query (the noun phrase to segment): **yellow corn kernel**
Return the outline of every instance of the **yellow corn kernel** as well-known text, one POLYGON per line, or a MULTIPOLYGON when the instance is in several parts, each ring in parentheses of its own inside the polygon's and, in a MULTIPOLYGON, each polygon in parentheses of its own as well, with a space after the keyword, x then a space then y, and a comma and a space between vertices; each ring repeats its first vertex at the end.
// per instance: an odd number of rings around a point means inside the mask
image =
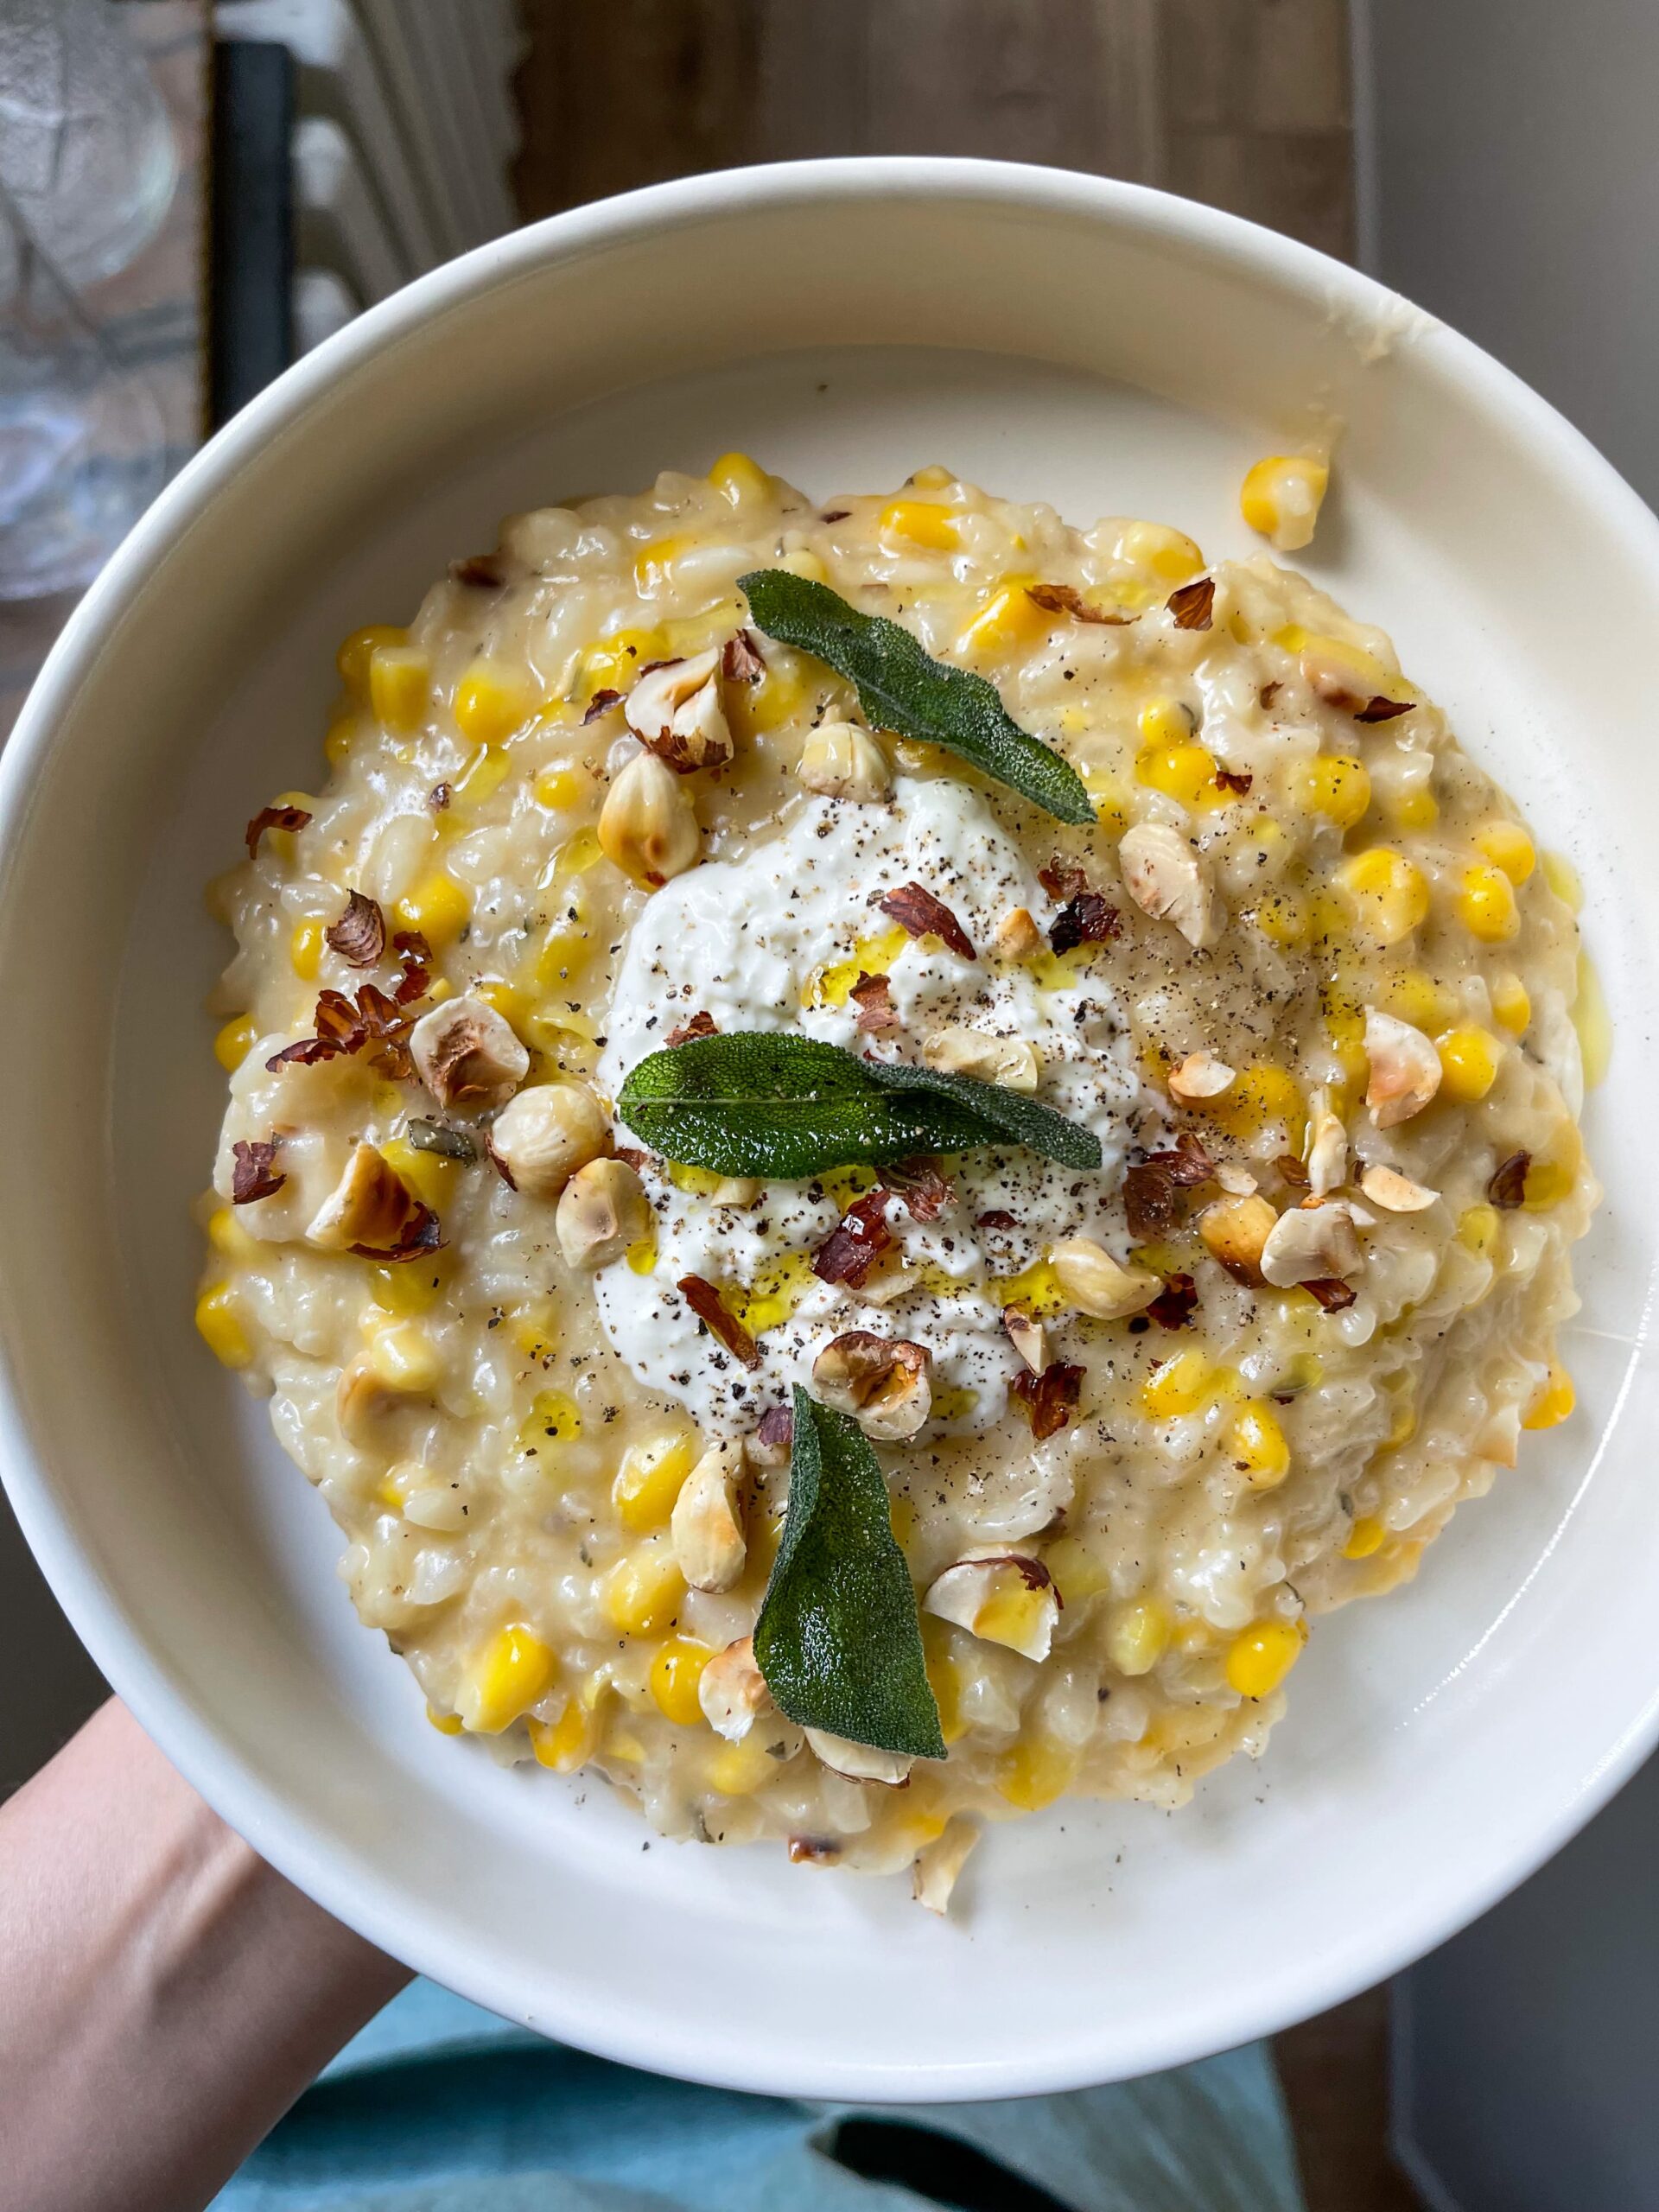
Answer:
POLYGON ((510 775, 512 765, 505 753, 498 748, 480 747, 451 783, 451 822, 454 812, 468 813, 479 810, 510 775))
POLYGON ((1192 539, 1172 527, 1146 521, 1134 521, 1120 533, 1114 547, 1115 558, 1142 568, 1160 583, 1174 588, 1188 581, 1205 569, 1203 551, 1192 539))
POLYGON ((1419 1420, 1417 1410, 1410 1395, 1413 1386, 1408 1381, 1402 1385, 1399 1401, 1395 1407, 1385 1441, 1389 1447, 1397 1447, 1409 1440, 1416 1432, 1419 1420))
POLYGON ((693 536, 676 534, 648 542, 640 548, 633 561, 633 575, 636 590, 643 596, 651 596, 668 583, 671 563, 698 543, 693 536))
MULTIPOLYGON (((777 730, 804 710, 812 693, 812 677, 798 661, 787 668, 774 659, 768 662, 766 673, 756 685, 738 687, 727 698, 728 719, 735 713, 741 735, 763 735, 777 730)), ((798 566, 794 572, 804 573, 798 566)))
POLYGON ((1457 1232, 1459 1243, 1478 1257, 1490 1257, 1496 1246, 1501 1224, 1497 1212, 1491 1205, 1481 1204, 1465 1210, 1459 1217, 1457 1232))
POLYGON ((442 1294, 451 1260, 450 1253, 440 1249, 417 1261, 372 1268, 370 1274, 374 1305, 387 1313, 403 1316, 415 1316, 429 1312, 442 1294))
POLYGON ((529 1002, 525 992, 499 978, 485 978, 474 982, 469 988, 470 995, 484 1001, 511 1026, 516 1028, 524 1021, 529 1009, 529 1002))
POLYGON ((665 1641, 653 1657, 649 1672, 649 1687, 658 1707, 669 1720, 681 1726, 695 1726, 703 1720, 698 1694, 700 1678, 713 1653, 710 1646, 677 1636, 665 1641))
POLYGON ((458 730, 470 741, 484 747, 502 743, 528 719, 539 704, 539 696, 526 673, 510 664, 480 656, 466 668, 455 686, 453 710, 458 730))
POLYGON ((321 920, 310 917, 298 924, 292 932, 290 941, 290 962, 296 975, 302 982, 315 981, 319 974, 324 942, 324 925, 321 920))
POLYGON ((407 633, 402 627, 375 624, 357 630, 344 639, 336 653, 336 665, 345 688, 360 701, 369 696, 371 664, 377 650, 400 647, 406 644, 407 633))
POLYGON ((612 1501, 622 1525, 635 1534, 645 1534, 666 1524, 685 1480, 699 1454, 700 1440, 695 1429, 667 1431, 628 1448, 613 1484, 612 1501))
POLYGON ((1166 1610, 1156 1598, 1141 1598, 1116 1610, 1109 1622, 1105 1639, 1106 1654, 1111 1664, 1124 1675, 1136 1677, 1150 1672, 1168 1649, 1173 1624, 1166 1610))
POLYGON ((1505 1028, 1516 1036, 1523 1034, 1531 1020, 1531 1002, 1527 988, 1519 977, 1511 971, 1507 971, 1490 980, 1489 993, 1494 1018, 1505 1028))
POLYGON ((1376 847, 1354 855, 1338 870, 1338 879, 1352 902, 1360 926, 1385 947, 1400 942, 1417 928, 1428 914, 1430 899, 1429 885, 1421 871, 1407 856, 1390 848, 1376 847))
POLYGON ((453 1195, 461 1163, 441 1154, 419 1150, 404 1136, 385 1139, 378 1148, 394 1171, 423 1203, 441 1213, 453 1195))
POLYGON ((1547 1157, 1532 1160, 1526 1172, 1523 1205, 1528 1211, 1547 1211, 1571 1196, 1579 1178, 1577 1163, 1547 1157))
POLYGON ((441 1734, 451 1736, 462 1732, 464 1724, 458 1714, 442 1713, 429 1703, 425 1708, 425 1716, 429 1725, 441 1734))
POLYGON ((1203 793, 1215 791, 1216 759, 1205 747, 1190 742, 1141 753, 1136 762, 1136 777, 1141 784, 1162 792, 1190 810, 1197 806, 1203 793))
POLYGON ((1371 797, 1370 778, 1363 762, 1355 757, 1338 754, 1319 754, 1303 765, 1296 781, 1296 795, 1306 808, 1328 819, 1344 830, 1354 826, 1368 810, 1371 797))
POLYGON ((1265 1400, 1246 1400, 1235 1415, 1230 1435, 1230 1452, 1234 1462, 1246 1471, 1251 1487, 1263 1490, 1275 1487, 1289 1471, 1291 1452, 1282 1428, 1272 1405, 1265 1400))
POLYGON ((1019 1305, 1039 1319, 1070 1310, 1070 1302, 1052 1265, 1045 1258, 1014 1276, 990 1278, 986 1287, 1001 1306, 1019 1305))
POLYGON ((1440 1096, 1459 1103, 1471 1104, 1484 1097, 1497 1077, 1504 1048, 1487 1030, 1465 1025, 1452 1030, 1436 1040, 1442 1071, 1440 1096))
POLYGON ((1520 823, 1496 818, 1475 832, 1473 842, 1484 857, 1516 885, 1525 882, 1534 871, 1537 856, 1532 839, 1520 823))
POLYGON ((686 1580, 675 1565, 675 1556, 658 1537, 646 1537, 646 1541, 614 1565, 604 1581, 604 1617, 627 1637, 652 1637, 671 1624, 686 1590, 686 1580))
POLYGON ((1540 1431, 1557 1426, 1567 1420, 1576 1408, 1576 1392, 1569 1373, 1555 1360, 1551 1361, 1547 1379, 1524 1414, 1521 1426, 1528 1431, 1540 1431))
POLYGON ((198 1298, 194 1310, 195 1325, 206 1343, 222 1364, 233 1370, 247 1366, 253 1357, 252 1348, 243 1323, 236 1294, 228 1283, 221 1282, 208 1286, 198 1298))
POLYGON ((1110 1587, 1109 1573, 1097 1549, 1076 1535, 1063 1536, 1044 1547, 1043 1559, 1066 1606, 1079 1603, 1110 1587))
POLYGON ((1289 1071, 1274 1064, 1262 1064, 1243 1071, 1228 1090, 1200 1104, 1225 1131, 1243 1140, 1258 1135, 1274 1123, 1284 1126, 1292 1148, 1299 1151, 1306 1118, 1306 1104, 1300 1087, 1289 1071))
POLYGON ((1431 790, 1423 785, 1397 794, 1385 802, 1385 810, 1391 824, 1397 830, 1406 832, 1420 832, 1433 826, 1440 816, 1439 805, 1431 790))
POLYGON ((1139 1393, 1141 1409, 1149 1420, 1160 1421, 1186 1415, 1197 1410, 1211 1393, 1215 1372, 1207 1357, 1196 1349, 1186 1349, 1159 1362, 1143 1380, 1139 1393))
POLYGON ((1197 723, 1193 712, 1182 702, 1164 695, 1152 699, 1142 708, 1137 718, 1137 728, 1143 748, 1167 748, 1188 744, 1195 736, 1197 723))
POLYGON ((584 703, 601 690, 628 690, 641 665, 666 657, 666 642, 659 628, 623 628, 588 645, 582 655, 577 688, 579 702, 584 703))
POLYGON ((1430 1034, 1448 1026, 1458 1010, 1455 995, 1424 969, 1413 967, 1394 973, 1382 987, 1378 1001, 1387 1012, 1430 1034))
POLYGON ((957 641, 958 650, 967 652, 997 652, 1033 644, 1046 636, 1053 620, 1030 596, 1027 586, 1036 582, 1035 577, 1004 577, 963 628, 957 641))
POLYGON ((208 1220, 207 1230, 209 1241, 213 1249, 227 1258, 245 1262, 257 1258, 267 1248, 245 1227, 232 1207, 221 1206, 215 1209, 208 1220))
POLYGON ((1272 941, 1285 947, 1306 942, 1312 925, 1308 902, 1298 891, 1281 887, 1267 893, 1249 912, 1247 918, 1272 941))
POLYGON ((771 1755, 764 1732, 755 1728, 736 1743, 722 1744, 709 1761, 707 1771, 711 1786, 723 1796, 739 1796, 753 1794, 780 1771, 780 1762, 771 1755))
POLYGON ((1380 1519, 1365 1515, 1354 1520, 1343 1548, 1343 1557, 1357 1560, 1370 1557, 1381 1549, 1387 1538, 1388 1531, 1380 1519))
POLYGON ((537 778, 533 785, 533 795, 539 804, 554 810, 565 810, 576 804, 586 791, 593 787, 582 772, 573 768, 546 768, 537 778))
POLYGON ((928 491, 944 491, 956 480, 951 469, 940 464, 929 464, 912 473, 906 480, 910 488, 928 491))
POLYGON ((1029 1587, 1020 1568, 1010 1561, 993 1564, 987 1577, 988 1592, 976 1611, 971 1625, 971 1633, 979 1639, 1016 1649, 1029 1639, 1033 1630, 1047 1608, 1048 1590, 1029 1587))
POLYGON ((884 545, 894 539, 932 550, 952 551, 958 546, 958 512, 937 503, 899 498, 882 508, 878 524, 884 545))
POLYGON ((1578 873, 1572 863, 1563 854, 1547 851, 1539 856, 1539 864, 1546 882, 1552 892, 1576 914, 1583 905, 1583 889, 1578 873))
POLYGON ((579 1439, 584 1428, 581 1411, 575 1400, 561 1390, 549 1390, 535 1394, 529 1412, 518 1431, 517 1442, 519 1452, 545 1459, 553 1455, 559 1445, 579 1439))
POLYGON ((1230 1646, 1225 1664, 1227 1682, 1242 1696, 1251 1699, 1265 1698, 1279 1687, 1300 1656, 1307 1634, 1303 1622, 1268 1618, 1258 1621, 1239 1634, 1230 1646))
POLYGON ((1453 901, 1455 913, 1471 934, 1483 943, 1501 944, 1511 940, 1519 929, 1519 912, 1510 876, 1496 867, 1482 862, 1466 868, 1453 901))
POLYGON ((385 728, 403 735, 418 730, 428 711, 431 681, 430 662, 426 653, 416 647, 402 645, 376 647, 370 662, 370 701, 375 717, 385 728))
POLYGON ((257 1027, 251 1015, 245 1014, 235 1017, 222 1027, 214 1037, 213 1052, 221 1066, 229 1071, 234 1071, 246 1057, 257 1037, 257 1027))
POLYGON ((469 920, 472 909, 471 893, 445 873, 435 873, 418 882, 397 902, 394 912, 400 928, 422 933, 435 950, 453 944, 469 920))
POLYGON ((524 1624, 512 1624, 499 1630, 475 1656, 464 1676, 456 1706, 464 1726, 474 1732, 498 1735, 545 1695, 556 1675, 556 1660, 550 1649, 524 1624))
POLYGON ((578 1770, 593 1755, 598 1745, 601 1724, 597 1708, 586 1706, 579 1698, 571 1697, 556 1723, 549 1724, 532 1719, 527 1724, 533 1754, 537 1763, 554 1771, 566 1775, 578 1770))
POLYGON ((1246 524, 1282 551, 1301 550, 1311 542, 1329 480, 1328 464, 1306 454, 1273 454, 1255 462, 1246 474, 1241 488, 1239 509, 1246 524))
POLYGON ((734 507, 770 499, 773 491, 773 480, 750 456, 738 450, 721 455, 709 472, 709 480, 734 507))
POLYGON ((1076 1749, 1040 1736, 1018 1744, 1000 1763, 995 1785, 1005 1800, 1024 1812, 1038 1811, 1059 1799, 1076 1776, 1080 1761, 1076 1749))
POLYGON ((436 1389, 445 1373, 444 1357, 428 1333, 412 1320, 400 1319, 374 1327, 366 1347, 368 1364, 377 1377, 388 1389, 411 1395, 429 1395, 436 1389))
POLYGON ((359 734, 361 725, 355 712, 338 715, 330 724, 325 734, 323 745, 326 758, 333 767, 340 767, 347 760, 359 734))

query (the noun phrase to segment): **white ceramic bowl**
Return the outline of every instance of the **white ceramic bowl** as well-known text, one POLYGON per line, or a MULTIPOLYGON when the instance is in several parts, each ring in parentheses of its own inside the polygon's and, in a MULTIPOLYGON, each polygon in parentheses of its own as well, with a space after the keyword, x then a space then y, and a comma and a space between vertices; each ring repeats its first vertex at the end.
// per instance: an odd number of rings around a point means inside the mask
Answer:
POLYGON ((63 1604, 106 1674, 189 1778, 277 1866, 344 1919, 442 1982, 546 2031, 645 2066, 754 2089, 880 2100, 1002 2096, 1148 2071, 1277 2027, 1382 1977, 1472 1916, 1555 1848, 1613 1790, 1656 1736, 1659 1572, 1650 1491, 1653 1372, 1638 1348, 1655 1255, 1655 955, 1659 757, 1646 729, 1659 609, 1659 528, 1561 419, 1475 348, 1352 271, 1214 211, 1084 176, 964 162, 816 163, 703 178, 580 211, 472 253, 375 309, 286 375, 197 458, 131 537, 70 624, 0 765, 0 988, 9 1116, 0 1160, 1 1444, 15 1508, 63 1604), (1587 1117, 1609 1202, 1580 1262, 1586 1313, 1567 1335, 1583 1409, 1460 1516, 1409 1590, 1319 1624, 1266 1762, 1217 1776, 1184 1814, 1069 1806, 993 1833, 963 1882, 962 1918, 938 1924, 893 1886, 789 1869, 780 1856, 654 1844, 601 1787, 495 1768, 480 1748, 435 1735, 404 1667, 356 1623, 332 1571, 339 1540, 255 1406, 206 1357, 189 1322, 199 1242, 186 1210, 206 1179, 222 1090, 200 1002, 224 952, 199 896, 266 796, 317 777, 337 638, 364 620, 403 618, 451 556, 492 543, 499 513, 703 466, 735 444, 817 493, 885 486, 936 458, 1014 498, 1048 497, 1076 522, 1121 512, 1172 519, 1219 556, 1252 550, 1235 505, 1243 467, 1304 427, 1313 406, 1344 423, 1334 496, 1307 568, 1399 642, 1406 664, 1586 876, 1588 923, 1618 1025, 1613 1078, 1587 1117))

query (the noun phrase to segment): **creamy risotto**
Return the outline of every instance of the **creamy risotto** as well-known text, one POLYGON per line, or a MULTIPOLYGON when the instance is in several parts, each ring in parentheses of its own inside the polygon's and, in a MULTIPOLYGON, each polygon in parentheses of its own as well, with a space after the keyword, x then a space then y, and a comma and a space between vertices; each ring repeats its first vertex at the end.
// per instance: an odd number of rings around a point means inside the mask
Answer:
MULTIPOLYGON (((359 1613, 414 1669, 434 1726, 561 1772, 598 1771, 671 1836, 781 1840, 796 1859, 913 1872, 918 1895, 939 1908, 982 1823, 1077 1792, 1178 1806, 1207 1768, 1264 1745, 1314 1614, 1405 1579, 1455 1509, 1573 1404, 1553 1347, 1595 1189, 1581 1154, 1573 890, 1375 632, 1266 557, 1213 565, 1177 530, 1115 518, 1084 531, 928 468, 893 494, 813 502, 737 454, 709 474, 521 516, 429 593, 410 624, 348 638, 320 790, 274 798, 216 894, 236 942, 219 1004, 230 1095, 209 1202, 201 1332, 270 1403, 277 1434, 345 1532, 341 1571, 359 1613), (817 1726, 753 1639, 778 1556, 800 1421, 821 1405, 884 1480, 903 1618, 888 1618, 944 1757, 860 1739, 861 1617, 849 1598, 831 1658, 846 1730, 817 1726), (702 1148, 625 1118, 635 1070, 712 1069, 756 1033, 821 1046, 823 1059, 957 1141, 842 1147, 809 1173, 731 1173, 749 1108, 738 1097, 702 1148), (905 734, 836 664, 768 632, 740 577, 813 582, 983 678, 1093 819, 1032 800, 973 753, 905 734), (988 1097, 995 1112, 969 1142, 948 1112, 988 1097)), ((840 1588, 827 1536, 792 1565, 840 1588)))

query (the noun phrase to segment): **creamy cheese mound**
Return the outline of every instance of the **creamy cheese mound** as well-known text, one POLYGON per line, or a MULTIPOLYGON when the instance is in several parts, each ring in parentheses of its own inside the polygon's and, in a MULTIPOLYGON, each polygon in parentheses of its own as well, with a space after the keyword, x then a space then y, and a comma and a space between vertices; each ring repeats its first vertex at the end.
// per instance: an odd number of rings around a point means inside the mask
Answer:
POLYGON ((621 957, 598 1084, 614 1097, 629 1070, 698 1012, 724 1032, 793 1029, 844 1047, 911 1058, 931 1032, 951 1024, 1029 1043, 1042 1062, 1039 1097, 1099 1137, 1102 1169, 1082 1174, 1018 1147, 976 1151, 952 1165, 953 1202, 931 1223, 917 1223, 899 1197, 885 1209, 903 1273, 883 1273, 898 1293, 874 1312, 868 1284, 858 1296, 812 1275, 809 1257, 834 1229, 849 1192, 844 1178, 768 1185, 750 1207, 713 1206, 698 1179, 652 1166, 645 1173, 658 1221, 657 1266, 644 1274, 621 1260, 596 1278, 599 1312, 610 1342, 645 1386, 679 1401, 708 1432, 735 1436, 808 1376, 817 1353, 842 1329, 873 1326, 924 1345, 931 1353, 937 1431, 982 1430, 1000 1418, 1018 1361, 1004 1330, 995 1282, 1018 1274, 1061 1236, 1091 1235, 1122 1255, 1128 1249, 1118 1192, 1126 1152, 1158 1115, 1140 1079, 1122 1006, 1100 976, 1072 980, 1060 960, 1039 976, 995 962, 990 950, 998 923, 1022 906, 1045 930, 1058 909, 971 787, 900 776, 885 806, 806 798, 779 833, 733 861, 709 863, 673 880, 645 902, 621 957), (708 1336, 675 1287, 688 1273, 736 1287, 759 1303, 760 1367, 747 1371, 708 1336), (957 916, 979 956, 969 963, 935 939, 906 937, 874 902, 909 882, 923 886, 957 916), (848 988, 861 966, 885 968, 899 1027, 889 1036, 861 1036, 848 988), (1011 1216, 1014 1225, 979 1226, 985 1215, 1011 1216))

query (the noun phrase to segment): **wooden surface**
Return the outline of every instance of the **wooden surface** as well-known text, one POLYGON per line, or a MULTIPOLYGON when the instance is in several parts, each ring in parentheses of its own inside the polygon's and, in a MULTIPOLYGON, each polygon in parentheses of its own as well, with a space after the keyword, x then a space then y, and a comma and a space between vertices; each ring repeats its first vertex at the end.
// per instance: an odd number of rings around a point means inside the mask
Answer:
POLYGON ((517 181, 525 215, 537 216, 647 182, 714 168, 822 155, 892 151, 969 154, 1045 162, 1153 183, 1228 207, 1343 256, 1351 251, 1353 213, 1344 7, 1340 0, 524 0, 532 47, 520 79, 525 137, 517 181))

